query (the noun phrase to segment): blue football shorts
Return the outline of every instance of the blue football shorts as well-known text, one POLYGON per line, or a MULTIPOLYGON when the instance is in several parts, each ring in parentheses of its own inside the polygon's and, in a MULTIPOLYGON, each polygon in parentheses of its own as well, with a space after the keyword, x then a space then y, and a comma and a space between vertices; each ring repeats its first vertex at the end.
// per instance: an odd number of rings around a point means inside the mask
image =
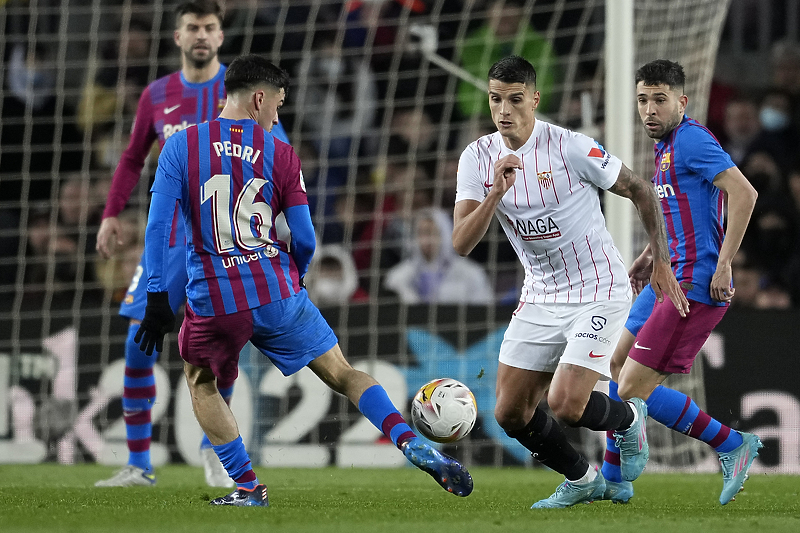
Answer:
POLYGON ((636 298, 631 307, 628 318, 625 324, 625 328, 635 336, 637 335, 652 312, 656 301, 656 296, 654 291, 649 283, 636 298))
MULTIPOLYGON (((186 287, 188 283, 188 277, 186 267, 186 250, 183 223, 178 223, 174 242, 181 243, 168 248, 168 256, 164 261, 164 272, 171 308, 175 314, 186 300, 186 287)), ((119 314, 130 319, 141 321, 144 317, 147 300, 147 284, 148 276, 144 252, 120 307, 119 314)))

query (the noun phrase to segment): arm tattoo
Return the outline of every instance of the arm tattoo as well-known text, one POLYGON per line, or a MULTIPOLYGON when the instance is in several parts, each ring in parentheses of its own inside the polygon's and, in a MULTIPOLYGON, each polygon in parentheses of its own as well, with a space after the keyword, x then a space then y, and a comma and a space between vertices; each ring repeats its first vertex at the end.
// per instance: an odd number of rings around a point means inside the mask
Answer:
POLYGON ((648 182, 634 174, 630 169, 623 165, 615 184, 608 191, 631 200, 635 205, 641 220, 650 239, 653 256, 667 262, 670 261, 664 217, 654 187, 648 182))

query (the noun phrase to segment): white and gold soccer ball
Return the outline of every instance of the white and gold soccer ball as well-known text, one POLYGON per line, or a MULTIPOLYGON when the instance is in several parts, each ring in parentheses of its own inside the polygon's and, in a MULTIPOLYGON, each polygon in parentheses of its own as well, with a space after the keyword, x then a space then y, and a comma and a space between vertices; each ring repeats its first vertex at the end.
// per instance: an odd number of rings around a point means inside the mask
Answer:
POLYGON ((449 443, 457 441, 468 435, 475 425, 477 414, 477 407, 475 399, 469 388, 459 381, 447 377, 433 380, 421 387, 413 399, 411 409, 411 416, 413 424, 420 433, 432 441, 440 443, 449 443))

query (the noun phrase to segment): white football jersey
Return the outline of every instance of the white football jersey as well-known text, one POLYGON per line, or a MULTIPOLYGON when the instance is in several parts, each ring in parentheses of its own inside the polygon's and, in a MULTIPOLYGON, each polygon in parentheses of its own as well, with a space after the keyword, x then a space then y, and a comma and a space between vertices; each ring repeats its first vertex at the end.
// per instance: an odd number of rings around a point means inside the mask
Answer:
POLYGON ((518 170, 515 184, 505 195, 496 209, 496 215, 524 267, 525 279, 519 300, 531 303, 574 303, 610 300, 630 300, 631 292, 625 265, 607 229, 600 205, 598 188, 609 189, 616 181, 623 163, 589 137, 537 119, 532 135, 519 150, 513 151, 505 145, 499 132, 484 136, 469 145, 461 155, 458 168, 456 202, 467 200, 483 201, 493 184, 495 161, 508 154, 514 154, 521 160, 523 169, 518 170))

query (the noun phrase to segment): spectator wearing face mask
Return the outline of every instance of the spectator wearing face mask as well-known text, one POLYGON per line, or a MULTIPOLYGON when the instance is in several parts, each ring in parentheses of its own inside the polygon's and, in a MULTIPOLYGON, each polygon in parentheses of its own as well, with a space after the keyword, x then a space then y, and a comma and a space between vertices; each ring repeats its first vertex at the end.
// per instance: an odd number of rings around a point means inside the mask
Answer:
POLYGON ((490 304, 494 298, 491 282, 483 268, 474 260, 459 256, 453 248, 451 238, 453 227, 451 218, 444 210, 436 208, 427 208, 416 211, 413 223, 413 234, 408 245, 409 257, 390 269, 385 276, 384 287, 398 296, 401 303, 407 304, 428 303, 451 304, 490 304))
POLYGON ((350 303, 365 302, 368 298, 368 294, 359 285, 354 261, 351 254, 341 245, 329 244, 318 247, 311 264, 309 268, 309 272, 304 279, 310 298, 314 304, 320 307, 350 303))
POLYGON ((792 96, 786 90, 773 88, 764 93, 759 110, 759 119, 762 131, 751 144, 751 152, 762 151, 770 153, 780 168, 782 172, 787 173, 796 158, 797 150, 800 145, 800 132, 792 118, 794 114, 792 96))
POLYGON ((721 145, 729 154, 735 164, 741 165, 749 152, 753 143, 761 132, 761 124, 759 116, 759 107, 755 100, 747 98, 737 98, 729 101, 726 106, 720 134, 718 136, 721 145))

